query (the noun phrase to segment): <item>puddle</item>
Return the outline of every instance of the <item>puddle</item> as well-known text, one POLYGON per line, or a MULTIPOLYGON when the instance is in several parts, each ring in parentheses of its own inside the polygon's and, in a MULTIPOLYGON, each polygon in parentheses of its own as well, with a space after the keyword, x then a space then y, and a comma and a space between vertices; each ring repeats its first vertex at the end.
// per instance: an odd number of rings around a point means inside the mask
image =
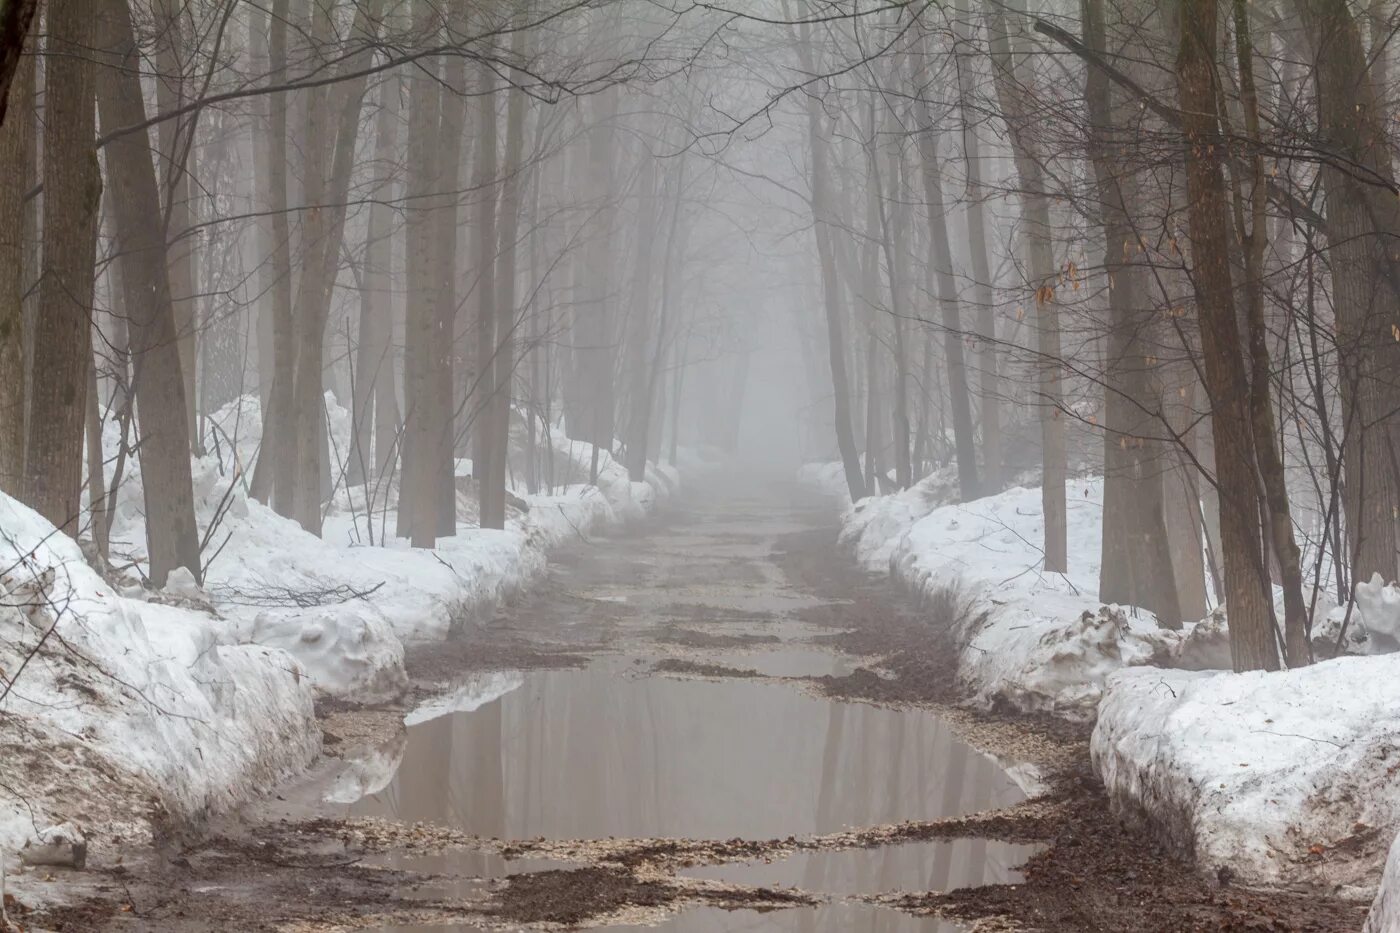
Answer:
POLYGON ((911 820, 930 820, 1018 802, 1023 793, 993 762, 964 745, 932 714, 829 701, 786 686, 734 680, 715 682, 657 677, 627 678, 602 665, 583 670, 527 673, 522 686, 475 709, 453 713, 411 726, 400 766, 388 786, 344 808, 351 815, 437 822, 487 837, 577 839, 608 837, 778 838, 911 820))
POLYGON ((941 891, 987 884, 1011 884, 1023 881, 1019 868, 1038 848, 968 838, 949 842, 921 842, 886 846, 876 849, 801 852, 769 862, 726 863, 681 871, 684 876, 761 887, 795 887, 837 895, 871 894, 902 891, 941 891))
POLYGON ((612 926, 601 928, 616 933, 643 933, 650 928, 668 933, 731 933, 735 931, 762 931, 766 933, 964 933, 965 928, 934 918, 917 917, 895 910, 857 903, 843 903, 818 907, 765 912, 746 910, 728 911, 716 908, 701 908, 679 913, 654 926, 612 926))
MULTIPOLYGON (((735 910, 707 907, 681 911, 653 924, 614 925, 586 928, 609 933, 645 933, 651 929, 668 933, 736 933, 740 931, 760 933, 966 933, 966 928, 931 917, 918 917, 895 910, 859 903, 841 903, 812 908, 796 908, 774 911, 735 910)), ((463 933, 483 927, 463 924, 448 925, 396 926, 379 928, 378 933, 463 933)))

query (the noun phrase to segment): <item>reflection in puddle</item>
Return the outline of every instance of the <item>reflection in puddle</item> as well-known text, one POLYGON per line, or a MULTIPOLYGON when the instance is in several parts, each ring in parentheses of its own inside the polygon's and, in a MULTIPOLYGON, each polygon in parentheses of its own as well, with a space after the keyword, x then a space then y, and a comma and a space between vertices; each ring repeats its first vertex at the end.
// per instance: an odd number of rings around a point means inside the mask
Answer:
MULTIPOLYGON (((839 903, 812 908, 796 908, 776 911, 730 910, 709 907, 684 910, 652 925, 613 925, 589 929, 614 933, 645 933, 651 929, 668 933, 773 933, 962 933, 966 928, 931 917, 918 917, 895 910, 858 903, 839 903)), ((454 924, 445 926, 396 926, 382 928, 378 933, 461 933, 482 928, 466 924, 454 924)))
POLYGON ((989 759, 972 751, 931 714, 828 701, 783 686, 731 680, 720 683, 662 678, 629 679, 598 666, 584 671, 543 671, 528 674, 522 687, 476 709, 413 725, 401 766, 388 788, 349 807, 352 815, 433 821, 485 836, 510 839, 684 836, 694 838, 777 838, 910 820, 930 820, 1018 802, 1024 795, 989 759))
POLYGON ((1036 847, 993 842, 977 839, 964 839, 951 842, 916 842, 871 849, 802 852, 768 862, 729 863, 684 870, 684 876, 762 887, 794 887, 838 895, 867 894, 901 891, 943 891, 986 884, 1020 883, 1023 879, 1018 869, 1036 851, 1036 847))
POLYGON ((856 903, 842 903, 819 907, 766 912, 747 910, 728 911, 715 908, 704 908, 680 912, 654 927, 616 926, 602 928, 617 933, 643 933, 650 928, 668 933, 729 933, 733 931, 762 931, 766 933, 959 933, 963 928, 934 918, 918 917, 894 910, 856 903))

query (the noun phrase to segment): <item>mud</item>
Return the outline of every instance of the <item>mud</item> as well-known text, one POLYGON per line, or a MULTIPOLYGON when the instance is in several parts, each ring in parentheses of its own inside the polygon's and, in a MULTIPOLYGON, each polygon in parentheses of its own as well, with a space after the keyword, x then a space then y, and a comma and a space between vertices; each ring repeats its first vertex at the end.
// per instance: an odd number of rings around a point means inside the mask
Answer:
POLYGON ((867 579, 836 548, 829 510, 781 499, 781 489, 735 503, 730 490, 711 489, 637 539, 578 545, 553 562, 550 584, 452 643, 411 650, 414 693, 406 702, 377 708, 322 704, 328 756, 314 771, 203 835, 54 877, 52 893, 66 903, 37 909, 7 901, 9 911, 30 929, 191 931, 368 929, 385 931, 597 928, 613 930, 943 933, 965 930, 1121 931, 1356 930, 1366 907, 1321 894, 1248 891, 1199 875, 1148 837, 1118 825, 1088 765, 1085 730, 1058 721, 963 710, 943 625, 960 606, 908 606, 884 579, 867 579), (1034 793, 1030 800, 1007 779, 1003 765, 1034 793))

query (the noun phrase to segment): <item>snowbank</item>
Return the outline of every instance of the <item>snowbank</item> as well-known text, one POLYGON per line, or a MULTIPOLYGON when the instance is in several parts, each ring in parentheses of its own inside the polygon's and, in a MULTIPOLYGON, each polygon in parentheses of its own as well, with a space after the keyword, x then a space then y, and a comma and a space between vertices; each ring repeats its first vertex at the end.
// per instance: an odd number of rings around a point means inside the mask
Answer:
POLYGON ((1129 608, 1103 605, 1097 598, 1100 556, 1102 479, 1075 479, 1067 485, 1069 573, 1058 574, 1042 572, 1043 520, 1040 489, 1017 487, 997 495, 965 503, 935 504, 955 493, 955 476, 939 472, 899 494, 862 500, 844 515, 842 538, 866 569, 887 571, 941 617, 935 622, 949 627, 960 654, 959 675, 976 703, 985 707, 1006 706, 1025 712, 1046 712, 1081 721, 1092 720, 1108 676, 1122 667, 1168 661, 1179 648, 1183 634, 1159 629, 1153 615, 1129 608))
MULTIPOLYGON (((212 416, 208 456, 194 460, 196 506, 202 530, 215 525, 202 597, 213 611, 232 623, 240 641, 283 649, 296 658, 317 692, 368 701, 392 698, 405 690, 404 643, 444 639, 453 629, 487 617, 545 572, 548 549, 644 519, 680 487, 676 469, 648 464, 645 482, 635 483, 608 451, 599 449, 598 485, 587 485, 594 448, 555 432, 551 439, 555 487, 552 494, 531 495, 518 486, 509 490, 521 507, 510 508, 505 530, 478 529, 468 463, 459 472, 458 535, 440 538, 434 550, 414 549, 394 535, 397 489, 391 480, 346 488, 342 471, 333 470, 334 489, 319 538, 247 496, 247 471, 261 444, 262 420, 257 398, 245 395, 212 416)), ((122 489, 114 531, 114 548, 141 562, 145 540, 137 473, 122 489)), ((350 446, 350 416, 328 392, 326 402, 332 460, 346 459, 350 446)))
POLYGON ((150 837, 153 822, 182 822, 225 809, 309 763, 319 750, 320 731, 315 721, 310 684, 296 660, 280 649, 238 643, 233 631, 208 612, 189 605, 164 605, 116 592, 88 566, 77 544, 24 505, 0 494, 0 668, 4 673, 5 749, 0 755, 0 847, 10 851, 48 824, 77 820, 100 847, 115 834, 132 841, 150 837))
POLYGON ((1385 865, 1379 890, 1370 910, 1363 933, 1393 933, 1400 928, 1400 836, 1391 847, 1385 865))
MULTIPOLYGON (((844 515, 839 542, 854 554, 864 569, 875 572, 888 572, 893 550, 912 526, 936 508, 956 499, 958 490, 956 468, 945 468, 931 474, 908 489, 887 496, 869 496, 855 503, 844 515)), ((843 495, 845 490, 844 472, 837 475, 843 495)))
POLYGON ((1092 758, 1118 811, 1150 823, 1181 853, 1194 856, 1204 871, 1228 870, 1245 883, 1314 883, 1356 894, 1374 891, 1387 847, 1400 829, 1400 716, 1400 655, 1365 658, 1342 658, 1283 673, 1209 673, 1155 670, 1121 671, 1110 678, 1092 740, 1092 758))
POLYGON ((846 505, 851 502, 843 465, 840 461, 806 463, 800 467, 797 474, 797 480, 799 484, 821 495, 846 505))
MULTIPOLYGON (((312 704, 318 693, 372 701, 400 695, 408 685, 403 663, 405 642, 436 639, 494 610, 545 571, 548 549, 646 516, 680 487, 675 468, 648 465, 646 482, 634 483, 606 451, 599 451, 599 484, 558 486, 547 496, 519 489, 504 531, 474 528, 474 496, 459 487, 460 532, 431 550, 415 550, 393 536, 392 483, 346 489, 338 474, 320 538, 247 497, 248 468, 262 439, 257 399, 244 397, 213 416, 209 452, 192 463, 197 519, 206 538, 204 587, 178 571, 160 594, 145 590, 130 571, 106 581, 87 562, 79 544, 15 501, 0 494, 0 710, 7 724, 0 756, 0 849, 14 849, 49 826, 75 819, 99 849, 115 835, 131 841, 236 805, 311 763, 321 742, 312 704)), ((145 533, 139 462, 131 460, 116 499, 112 541, 113 565, 143 568, 145 533)), ((327 396, 332 459, 348 450, 349 415, 327 396)), ((556 438, 579 462, 589 465, 593 448, 556 438)), ((111 471, 120 439, 105 437, 111 471)), ((360 788, 374 783, 368 771, 349 782, 360 788)))

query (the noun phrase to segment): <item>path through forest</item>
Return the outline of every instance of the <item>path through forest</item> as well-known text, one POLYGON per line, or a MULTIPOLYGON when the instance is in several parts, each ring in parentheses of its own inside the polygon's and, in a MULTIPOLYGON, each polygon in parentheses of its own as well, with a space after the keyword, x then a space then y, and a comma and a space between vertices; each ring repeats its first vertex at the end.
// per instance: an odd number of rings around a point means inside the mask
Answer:
POLYGON ((1165 920, 1292 910, 1349 922, 1330 905, 1235 896, 1219 904, 1181 865, 1117 828, 1099 798, 1065 777, 1083 757, 1082 735, 953 711, 932 630, 848 569, 836 548, 830 508, 796 501, 786 487, 711 483, 689 493, 652 527, 624 539, 579 542, 552 562, 550 583, 485 625, 410 653, 416 706, 323 709, 326 756, 314 771, 208 835, 171 829, 161 852, 136 852, 115 870, 89 873, 83 906, 32 917, 37 926, 69 930, 444 930, 599 927, 611 930, 948 933, 968 928, 933 916, 1035 916, 1048 929, 1107 929, 1153 913, 1166 894, 1185 912, 1165 920), (1049 779, 1047 796, 1032 801, 998 763, 1036 759, 1049 779), (1079 885, 1127 886, 1128 897, 1101 898, 1079 885), (1020 866, 1053 842, 1024 885, 1020 866), (1131 895, 1138 884, 1156 893, 1150 900, 1131 895))

